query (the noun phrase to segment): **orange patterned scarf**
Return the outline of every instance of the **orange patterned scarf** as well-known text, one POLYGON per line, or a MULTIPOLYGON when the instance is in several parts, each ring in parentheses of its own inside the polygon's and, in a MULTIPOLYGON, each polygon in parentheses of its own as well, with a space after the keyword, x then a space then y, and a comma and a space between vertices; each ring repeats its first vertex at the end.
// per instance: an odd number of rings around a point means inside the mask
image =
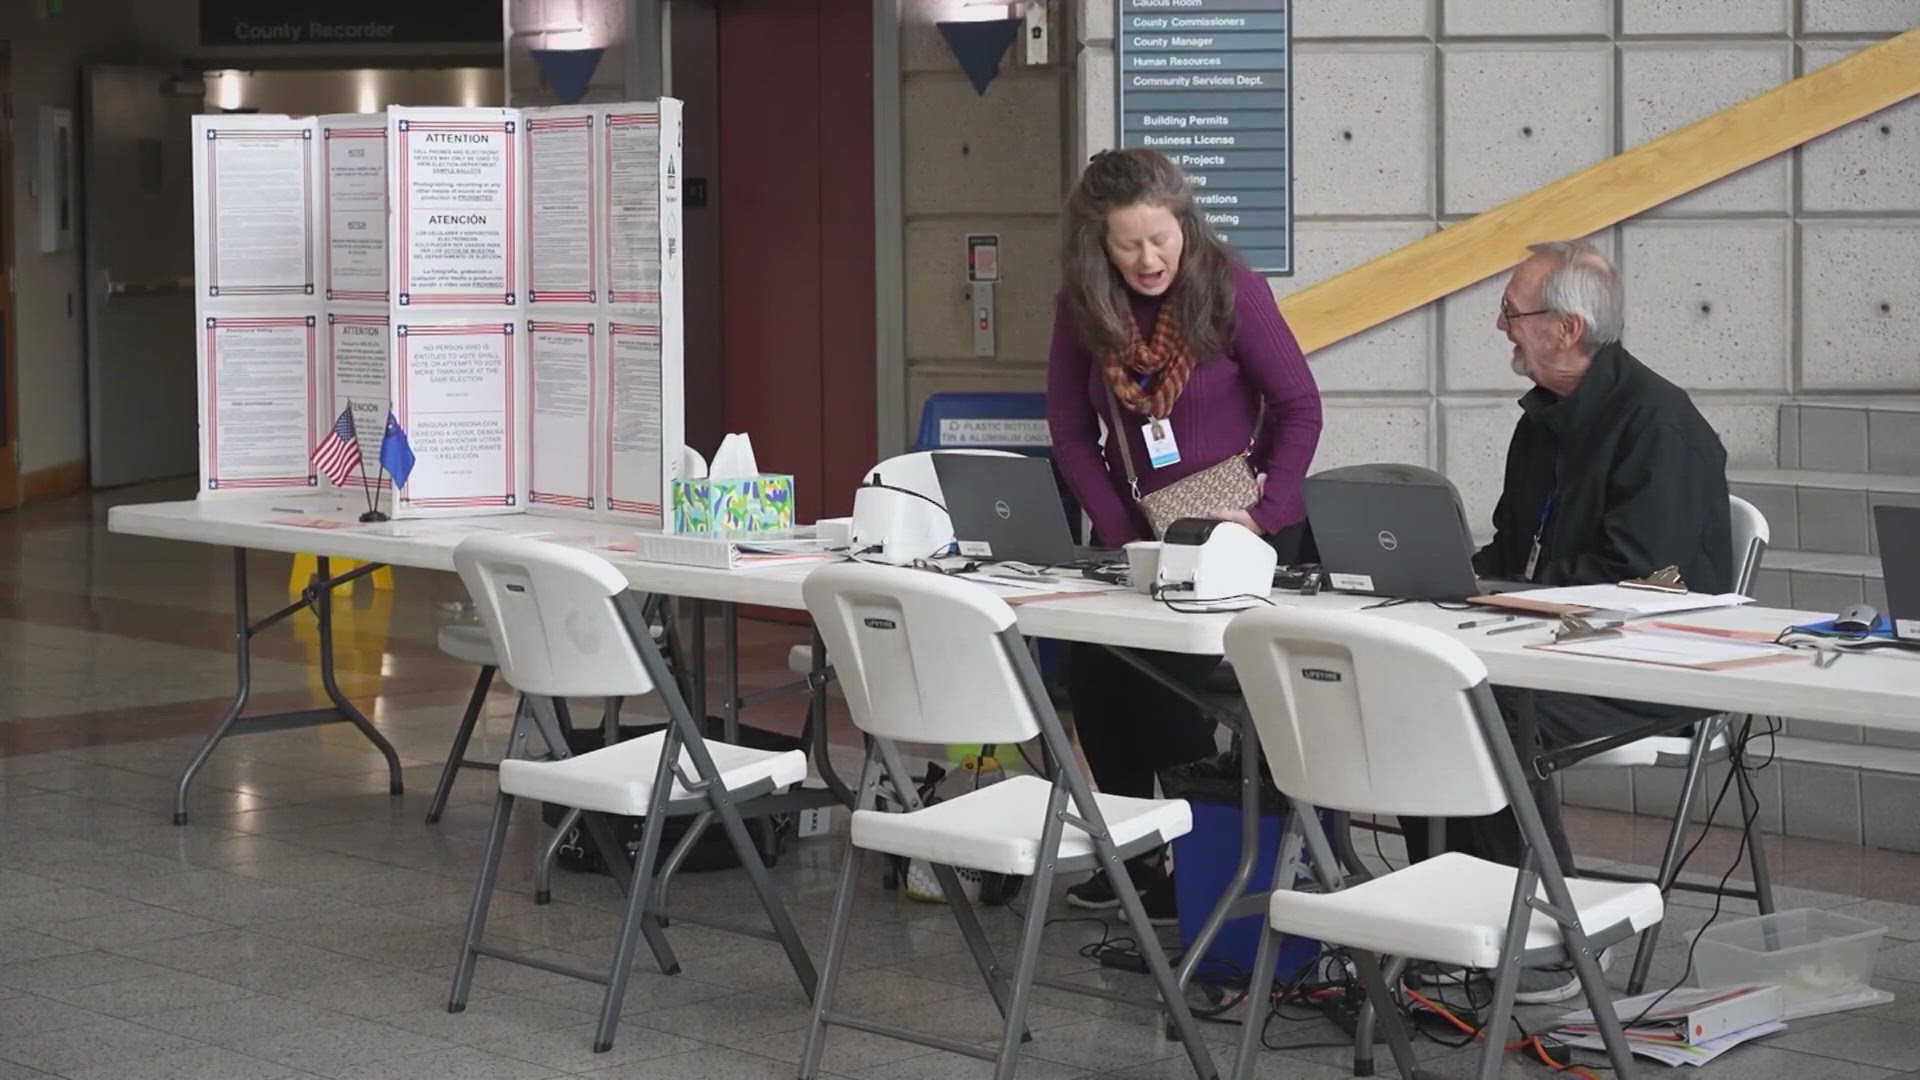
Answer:
POLYGON ((1141 339, 1130 312, 1126 320, 1127 342, 1122 354, 1109 354, 1102 358, 1104 375, 1110 388, 1120 403, 1135 412, 1155 418, 1165 418, 1181 394, 1194 366, 1194 360, 1173 304, 1167 302, 1162 307, 1154 325, 1150 343, 1141 339), (1142 376, 1148 376, 1146 389, 1141 386, 1142 376))

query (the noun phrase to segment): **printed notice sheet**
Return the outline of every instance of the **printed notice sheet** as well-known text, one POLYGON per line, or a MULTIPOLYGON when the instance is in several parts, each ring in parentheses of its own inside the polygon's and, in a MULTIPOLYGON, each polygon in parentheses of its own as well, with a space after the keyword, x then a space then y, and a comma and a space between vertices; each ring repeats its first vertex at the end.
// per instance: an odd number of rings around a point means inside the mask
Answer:
POLYGON ((458 305, 497 308, 515 306, 520 283, 520 196, 516 186, 519 115, 515 109, 389 109, 389 138, 395 202, 391 234, 396 301, 399 306, 458 305))
POLYGON ((384 115, 341 115, 322 117, 318 123, 322 148, 320 236, 324 269, 324 297, 327 301, 388 302, 388 221, 387 123, 384 115))
POLYGON ((203 302, 212 299, 315 298, 316 246, 314 235, 317 123, 280 116, 201 115, 193 117, 197 295, 203 302))
POLYGON ((318 329, 311 315, 202 316, 199 337, 199 417, 201 432, 200 497, 311 489, 319 483, 308 461, 318 390, 318 329))
POLYGON ((659 326, 614 318, 608 325, 608 385, 606 435, 606 480, 610 512, 636 517, 643 526, 662 527, 667 491, 662 481, 665 451, 662 418, 661 336, 659 326))
POLYGON ((393 330, 393 371, 391 379, 398 422, 407 435, 417 462, 406 485, 398 492, 395 517, 450 516, 481 513, 512 513, 524 510, 525 425, 518 377, 523 369, 517 351, 519 336, 511 321, 396 321, 393 330))
POLYGON ((596 339, 601 336, 594 321, 554 321, 532 320, 527 323, 526 348, 531 377, 529 443, 529 502, 532 507, 576 511, 596 510, 594 463, 596 456, 596 339))
POLYGON ((595 199, 595 128, 598 110, 581 108, 528 109, 524 114, 527 209, 528 299, 532 304, 594 304, 599 297, 595 199))
POLYGON ((330 312, 326 315, 328 367, 331 397, 320 415, 327 429, 343 408, 352 405, 356 436, 361 455, 360 472, 349 476, 343 487, 358 491, 370 488, 381 491, 390 490, 391 482, 380 470, 379 453, 389 407, 390 334, 387 314, 330 312))
POLYGON ((605 121, 605 204, 610 296, 614 303, 625 305, 658 305, 661 267, 661 130, 661 115, 657 105, 609 112, 605 121))

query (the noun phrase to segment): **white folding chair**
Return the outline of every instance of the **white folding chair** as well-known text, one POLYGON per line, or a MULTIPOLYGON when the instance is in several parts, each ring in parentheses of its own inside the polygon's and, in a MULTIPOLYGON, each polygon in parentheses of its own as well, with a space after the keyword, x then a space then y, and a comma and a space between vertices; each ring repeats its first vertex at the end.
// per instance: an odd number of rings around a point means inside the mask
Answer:
MULTIPOLYGON (((498 667, 485 627, 466 624, 451 624, 440 628, 437 640, 440 650, 449 656, 478 668, 479 672, 427 811, 426 824, 436 824, 442 816, 460 768, 498 771, 494 762, 466 759, 466 752, 498 667)), ((707 461, 697 450, 683 446, 682 475, 690 479, 706 477, 708 470, 707 461)), ((604 736, 608 745, 617 739, 621 701, 616 698, 605 702, 602 720, 604 736)), ((546 876, 556 844, 543 862, 537 901, 547 900, 546 876)), ((562 823, 555 839, 563 838, 573 823, 562 823)), ((566 709, 563 702, 556 700, 556 706, 564 716, 566 709)), ((667 613, 662 611, 661 622, 667 613)))
MULTIPOLYGON (((440 650, 449 656, 478 668, 479 673, 458 727, 426 814, 426 823, 431 825, 439 821, 450 798, 451 790, 461 768, 497 771, 497 762, 467 759, 468 747, 498 668, 495 652, 485 626, 457 623, 441 627, 436 640, 440 650)), ((605 703, 602 722, 606 740, 609 744, 616 739, 622 701, 618 698, 609 698, 605 703)), ((571 725, 565 702, 556 698, 554 703, 564 725, 571 725)))
MULTIPOLYGON (((1009 606, 980 586, 922 570, 849 563, 825 566, 809 575, 803 587, 806 604, 827 647, 855 724, 867 735, 868 751, 832 917, 827 956, 803 1055, 802 1080, 817 1076, 828 1025, 848 1027, 994 1062, 996 1080, 1014 1077, 1034 983, 1086 993, 1086 986, 1035 977, 1040 942, 1055 874, 1101 867, 1113 881, 1134 927, 1148 924, 1122 861, 1188 833, 1192 817, 1186 801, 1095 795, 1081 773, 1009 606), (844 962, 856 877, 865 851, 926 860, 933 869, 1005 1024, 997 1051, 833 1012, 834 990, 844 962), (1016 744, 1041 736, 1054 778, 1018 776, 922 808, 894 742, 1016 744), (956 877, 955 867, 1032 877, 1028 912, 1012 974, 999 966, 956 877), (886 796, 905 812, 868 810, 885 776, 892 784, 886 796)), ((1156 937, 1144 933, 1139 944, 1161 998, 1146 1007, 1169 1010, 1198 1077, 1215 1078, 1214 1064, 1156 937)))
POLYGON ((456 1014, 465 1008, 476 961, 483 954, 606 985, 594 1052, 610 1049, 639 932, 645 935, 663 973, 676 974, 680 968, 664 935, 657 898, 650 896, 666 817, 699 814, 668 861, 676 865, 715 817, 725 829, 771 920, 772 932, 710 924, 778 942, 810 997, 816 984, 814 968, 782 899, 773 885, 739 813, 741 803, 788 788, 806 777, 804 753, 761 751, 703 739, 650 633, 643 606, 617 570, 593 553, 535 540, 491 536, 463 541, 453 558, 492 642, 501 672, 522 696, 507 757, 499 766, 499 795, 448 1008, 456 1014), (645 816, 640 848, 624 886, 628 900, 609 971, 602 975, 507 952, 483 943, 485 922, 514 802, 522 797, 579 809, 619 882, 626 848, 617 841, 605 816, 645 816), (564 697, 627 697, 658 691, 669 715, 665 729, 570 757, 552 703, 564 697), (527 721, 533 720, 547 746, 548 761, 526 758, 527 721))
MULTIPOLYGON (((1466 646, 1443 633, 1366 614, 1264 607, 1238 615, 1226 630, 1225 653, 1235 667, 1276 786, 1294 802, 1278 881, 1292 881, 1303 833, 1324 892, 1274 891, 1250 986, 1258 1003, 1271 992, 1281 934, 1292 934, 1348 949, 1404 1078, 1416 1069, 1406 1026, 1392 1002, 1380 958, 1401 957, 1499 972, 1478 1073, 1481 1080, 1498 1076, 1521 968, 1572 963, 1596 1015, 1617 1076, 1629 1080, 1635 1073, 1596 958, 1602 950, 1663 918, 1663 896, 1655 885, 1564 879, 1479 660, 1466 646), (1349 887, 1343 881, 1315 807, 1365 814, 1446 818, 1491 815, 1511 805, 1528 848, 1519 870, 1449 852, 1349 887)), ((1250 1076, 1263 1027, 1257 1010, 1246 1024, 1234 1076, 1250 1076)))
MULTIPOLYGON (((1690 885, 1677 881, 1692 807, 1703 798, 1704 777, 1707 766, 1731 761, 1732 777, 1743 811, 1743 820, 1757 820, 1759 801, 1743 762, 1734 760, 1753 718, 1718 714, 1702 720, 1691 735, 1649 737, 1583 757, 1566 766, 1570 770, 1641 767, 1682 768, 1686 771, 1660 865, 1653 880, 1665 892, 1677 886, 1705 892, 1720 892, 1718 885, 1690 885)), ((1770 527, 1764 515, 1752 504, 1736 496, 1729 499, 1735 572, 1734 592, 1745 594, 1750 590, 1770 540, 1770 527)), ((1774 901, 1761 833, 1757 827, 1746 830, 1747 856, 1754 883, 1752 890, 1727 888, 1725 894, 1755 900, 1762 915, 1774 912, 1774 901)), ((1661 929, 1657 923, 1642 935, 1628 984, 1629 993, 1638 994, 1645 986, 1661 929)), ((1647 881, 1646 877, 1601 870, 1581 870, 1583 876, 1619 881, 1647 881)))

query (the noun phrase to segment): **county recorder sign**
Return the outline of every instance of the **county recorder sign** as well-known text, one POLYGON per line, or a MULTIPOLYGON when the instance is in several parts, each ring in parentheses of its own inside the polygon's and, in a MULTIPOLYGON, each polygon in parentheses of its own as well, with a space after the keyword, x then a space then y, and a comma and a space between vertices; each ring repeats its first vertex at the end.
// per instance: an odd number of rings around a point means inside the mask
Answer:
POLYGON ((1180 164, 1190 179, 1200 211, 1253 269, 1270 275, 1292 273, 1289 5, 1286 0, 1118 0, 1116 45, 1120 146, 1156 148, 1180 164))
POLYGON ((200 41, 203 46, 327 47, 402 44, 500 44, 503 38, 502 4, 480 0, 215 0, 199 0, 200 41))

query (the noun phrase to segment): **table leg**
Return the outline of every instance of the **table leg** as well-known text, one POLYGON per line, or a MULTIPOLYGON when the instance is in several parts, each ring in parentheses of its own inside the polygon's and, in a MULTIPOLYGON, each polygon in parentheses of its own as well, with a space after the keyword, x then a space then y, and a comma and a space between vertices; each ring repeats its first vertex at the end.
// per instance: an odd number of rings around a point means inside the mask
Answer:
POLYGON ((250 642, 252 631, 250 623, 245 549, 235 548, 233 554, 236 673, 236 690, 233 702, 214 729, 197 749, 178 780, 175 793, 172 820, 176 826, 188 824, 187 797, 192 779, 209 758, 220 741, 225 738, 244 710, 250 691, 250 642))
POLYGON ((687 665, 689 686, 688 704, 696 722, 705 730, 707 711, 706 600, 692 599, 688 602, 690 622, 688 661, 687 665))
POLYGON ((740 736, 740 670, 738 608, 736 604, 726 602, 722 605, 723 631, 723 666, 726 697, 722 712, 724 742, 738 743, 740 736))
POLYGON ((187 799, 192 781, 218 745, 243 721, 254 730, 275 729, 346 720, 355 724, 384 755, 389 767, 392 794, 402 793, 402 779, 398 757, 391 745, 346 698, 338 686, 333 667, 331 604, 331 590, 380 570, 381 564, 366 563, 336 578, 329 575, 327 559, 318 559, 316 576, 300 599, 255 622, 250 615, 246 549, 236 547, 233 551, 234 619, 236 670, 236 688, 233 702, 193 755, 175 785, 172 820, 175 825, 188 825, 187 799), (318 622, 322 680, 330 700, 330 706, 249 717, 243 715, 251 690, 251 639, 302 610, 313 610, 318 622))
POLYGON ((402 768, 395 749, 389 741, 342 692, 336 680, 332 634, 332 584, 329 558, 323 555, 316 558, 318 588, 314 591, 313 604, 317 619, 322 683, 335 708, 350 722, 380 751, 386 760, 390 779, 390 795, 402 795, 404 790, 402 768))

